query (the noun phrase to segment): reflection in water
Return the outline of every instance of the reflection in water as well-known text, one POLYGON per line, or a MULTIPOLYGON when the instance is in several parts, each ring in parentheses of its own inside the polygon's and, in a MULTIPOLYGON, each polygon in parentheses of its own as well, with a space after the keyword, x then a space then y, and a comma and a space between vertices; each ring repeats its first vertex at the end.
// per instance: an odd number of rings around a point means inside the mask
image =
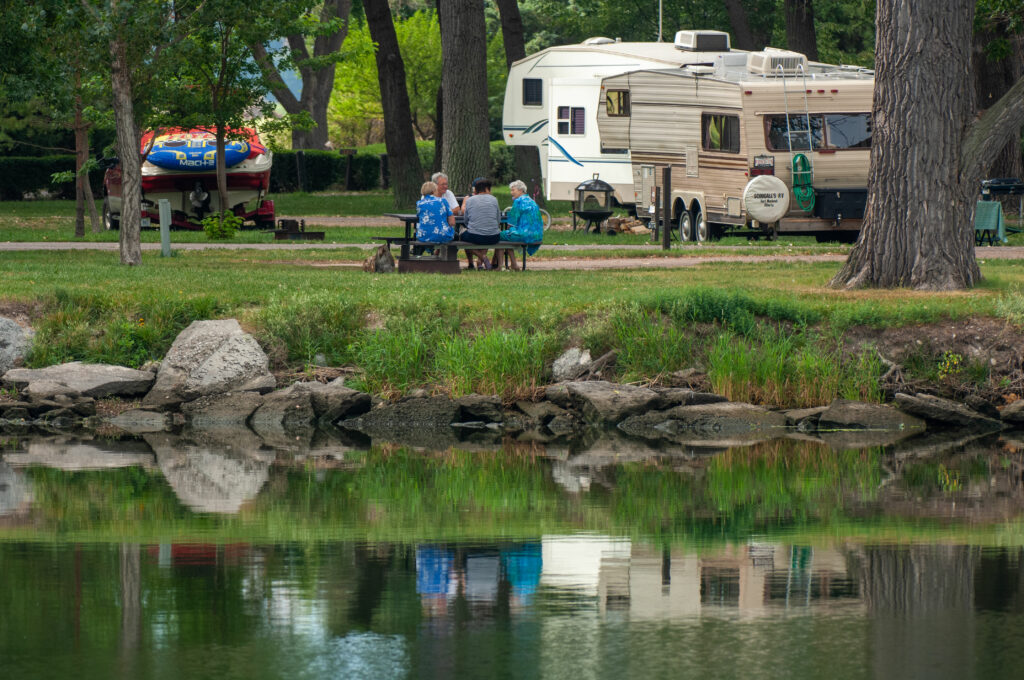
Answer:
POLYGON ((747 543, 700 552, 590 534, 545 537, 528 543, 362 544, 330 543, 234 546, 171 545, 166 563, 164 546, 0 543, 4 578, 0 585, 0 654, 15 677, 52 677, 76 667, 75 677, 141 677, 158 666, 164 676, 237 678, 306 677, 400 678, 405 677, 700 677, 758 673, 764 663, 787 671, 778 677, 1011 677, 1024 645, 1021 599, 1024 574, 1021 549, 980 550, 965 546, 899 546, 848 544, 832 547, 747 543), (65 620, 79 630, 77 637, 62 630, 65 620), (999 574, 997 593, 988 577, 999 574))
POLYGON ((221 439, 156 435, 122 448, 101 442, 27 442, 4 453, 0 471, 0 649, 5 677, 372 678, 520 677, 524 678, 721 677, 1011 677, 1024 646, 1024 579, 1020 453, 973 443, 914 458, 883 449, 835 452, 815 444, 775 442, 721 452, 643 452, 626 464, 615 451, 546 459, 536 450, 422 452, 396 448, 296 457, 221 439))

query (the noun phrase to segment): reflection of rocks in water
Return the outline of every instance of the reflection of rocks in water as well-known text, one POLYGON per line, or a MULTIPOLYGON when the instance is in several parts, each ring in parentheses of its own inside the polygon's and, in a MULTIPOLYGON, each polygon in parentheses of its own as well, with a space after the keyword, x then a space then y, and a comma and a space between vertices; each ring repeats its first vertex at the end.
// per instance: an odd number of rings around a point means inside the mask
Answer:
POLYGON ((716 446, 733 446, 768 440, 786 434, 787 420, 783 414, 748 404, 732 402, 711 404, 677 407, 663 411, 654 411, 628 418, 619 424, 619 428, 631 436, 652 440, 663 440, 698 446, 711 443, 716 446))
POLYGON ((70 471, 81 470, 92 470, 140 466, 152 468, 156 462, 149 448, 144 443, 131 440, 85 440, 63 436, 58 437, 34 438, 27 440, 23 452, 4 453, 4 462, 16 467, 40 466, 70 471))
POLYGON ((667 454, 670 449, 657 447, 647 442, 632 439, 617 430, 592 428, 587 430, 578 442, 570 447, 574 454, 571 461, 588 461, 587 465, 600 466, 646 460, 667 454))
POLYGON ((160 469, 181 502, 192 509, 200 512, 237 513, 243 503, 254 498, 268 479, 269 467, 275 457, 273 453, 256 450, 241 451, 237 447, 230 451, 192 444, 186 439, 169 435, 150 435, 147 440, 154 449, 160 469))
POLYGON ((436 450, 442 450, 458 445, 459 439, 451 424, 460 416, 460 407, 445 396, 444 397, 412 398, 375 408, 360 416, 341 421, 338 425, 344 429, 360 432, 376 441, 390 442, 436 450))
POLYGON ((31 492, 22 472, 13 468, 0 460, 0 517, 26 510, 31 501, 31 492))

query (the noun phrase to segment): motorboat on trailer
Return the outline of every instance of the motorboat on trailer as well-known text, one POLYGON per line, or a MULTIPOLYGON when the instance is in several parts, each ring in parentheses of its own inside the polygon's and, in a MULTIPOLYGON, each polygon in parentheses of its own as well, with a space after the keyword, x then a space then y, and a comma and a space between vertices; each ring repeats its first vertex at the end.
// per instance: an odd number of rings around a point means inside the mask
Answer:
MULTIPOLYGON (((228 196, 227 205, 222 208, 217 188, 216 169, 216 137, 214 131, 204 128, 168 129, 144 133, 141 142, 141 152, 144 156, 141 170, 143 226, 159 222, 159 200, 167 199, 171 208, 171 226, 186 229, 199 229, 202 218, 226 209, 258 227, 273 228, 275 218, 273 201, 267 199, 273 154, 261 141, 256 131, 250 128, 232 129, 225 143, 225 160, 228 196)), ((121 169, 118 163, 107 169, 104 178, 104 224, 109 229, 118 229, 121 209, 121 169)))

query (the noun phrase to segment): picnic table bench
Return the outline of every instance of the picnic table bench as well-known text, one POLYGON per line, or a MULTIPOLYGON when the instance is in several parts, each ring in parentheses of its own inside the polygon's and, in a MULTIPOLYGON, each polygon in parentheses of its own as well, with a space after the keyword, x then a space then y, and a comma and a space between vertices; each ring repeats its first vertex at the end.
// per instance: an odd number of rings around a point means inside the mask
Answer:
MULTIPOLYGON (((415 226, 418 222, 418 215, 414 213, 385 213, 384 216, 396 218, 403 221, 405 228, 405 236, 374 236, 372 240, 386 242, 389 247, 396 244, 400 246, 399 271, 437 272, 442 273, 456 273, 460 271, 458 256, 458 250, 520 250, 522 259, 522 270, 526 269, 528 249, 535 246, 541 246, 541 242, 526 243, 509 241, 502 241, 497 244, 485 245, 462 241, 457 238, 446 243, 419 242, 413 235, 415 226), (414 255, 413 249, 432 249, 433 254, 428 256, 414 255)), ((464 217, 456 215, 456 231, 460 224, 464 223, 464 217)))
POLYGON ((401 248, 401 254, 399 258, 399 271, 412 272, 458 273, 460 269, 458 257, 458 250, 472 251, 483 250, 519 250, 522 258, 522 270, 526 269, 529 248, 542 245, 541 242, 524 243, 520 242, 504 241, 491 245, 485 245, 457 240, 441 243, 419 241, 413 238, 385 236, 373 237, 373 240, 386 242, 389 247, 398 244, 401 248), (411 253, 414 248, 434 251, 429 255, 415 255, 411 253))

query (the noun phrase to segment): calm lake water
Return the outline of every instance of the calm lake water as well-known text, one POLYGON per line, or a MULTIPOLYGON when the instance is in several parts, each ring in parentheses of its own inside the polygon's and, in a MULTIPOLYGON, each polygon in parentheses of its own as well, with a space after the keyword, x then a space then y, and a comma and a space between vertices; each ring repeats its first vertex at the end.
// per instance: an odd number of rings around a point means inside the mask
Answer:
POLYGON ((241 436, 204 444, 160 434, 129 442, 36 437, 0 443, 0 678, 561 678, 1020 678, 1024 672, 1024 443, 1005 437, 933 445, 926 450, 836 450, 811 442, 777 441, 736 448, 677 451, 561 452, 523 445, 432 453, 385 445, 362 451, 340 446, 301 451, 247 448, 241 436))

